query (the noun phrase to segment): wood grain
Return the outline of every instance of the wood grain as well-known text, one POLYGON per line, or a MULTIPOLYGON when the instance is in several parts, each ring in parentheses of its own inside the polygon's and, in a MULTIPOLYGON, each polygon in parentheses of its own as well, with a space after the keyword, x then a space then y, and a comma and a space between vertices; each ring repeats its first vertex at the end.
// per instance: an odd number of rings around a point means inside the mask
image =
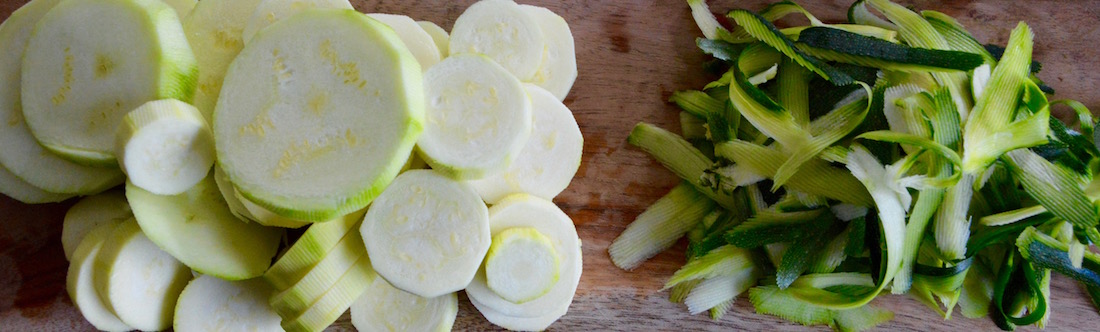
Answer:
MULTIPOLYGON (((676 110, 665 102, 672 91, 700 87, 713 78, 702 75, 701 64, 706 58, 694 47, 694 38, 700 35, 682 0, 567 1, 520 1, 549 7, 569 21, 576 39, 580 76, 566 103, 576 115, 586 140, 583 163, 573 183, 556 201, 574 220, 584 243, 584 274, 570 313, 550 328, 557 331, 600 330, 628 331, 743 330, 817 330, 756 314, 744 298, 722 320, 715 322, 700 315, 690 316, 682 306, 669 303, 665 292, 658 291, 669 275, 684 262, 683 243, 645 263, 637 271, 625 272, 611 265, 605 249, 633 218, 679 181, 642 152, 627 145, 624 140, 636 122, 647 121, 668 128, 678 128, 676 110)), ((1058 90, 1057 98, 1075 98, 1093 109, 1100 109, 1100 70, 1099 1, 930 1, 902 1, 921 9, 936 9, 956 17, 983 42, 1004 43, 1017 21, 1026 20, 1037 33, 1035 58, 1045 64, 1041 77, 1058 90)), ((73 202, 29 207, 0 196, 0 331, 80 331, 92 329, 73 307, 63 288, 67 266, 59 241, 62 215, 73 202)), ((919 303, 905 296, 882 296, 873 305, 893 310, 897 316, 881 330, 996 330, 988 319, 953 318, 947 321, 919 303)), ((1054 277, 1051 330, 1100 330, 1100 315, 1093 309, 1082 289, 1069 279, 1054 277)), ((351 1, 359 11, 406 14, 420 20, 431 20, 448 29, 470 1, 386 1, 351 1)), ((804 6, 827 22, 841 21, 850 0, 805 2, 804 6)), ((494 330, 463 297, 456 330, 494 330)), ((712 1, 711 7, 718 13, 738 6, 755 10, 764 7, 764 1, 712 1)), ((6 18, 23 0, 0 1, 0 17, 6 18)), ((340 331, 352 329, 346 317, 330 329, 340 331)))

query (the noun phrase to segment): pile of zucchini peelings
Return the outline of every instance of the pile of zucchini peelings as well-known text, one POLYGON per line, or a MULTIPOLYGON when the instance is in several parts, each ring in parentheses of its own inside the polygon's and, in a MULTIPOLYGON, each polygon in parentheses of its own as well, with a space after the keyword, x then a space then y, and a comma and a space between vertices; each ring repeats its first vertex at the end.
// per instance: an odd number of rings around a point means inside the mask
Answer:
POLYGON ((713 66, 725 74, 699 90, 676 92, 670 100, 681 108, 681 136, 649 124, 638 124, 628 138, 684 180, 642 214, 609 247, 614 264, 629 271, 686 235, 689 241, 687 262, 666 284, 672 301, 685 303, 692 314, 708 311, 717 320, 743 292, 758 311, 808 325, 827 325, 840 330, 863 330, 892 319, 892 312, 866 305, 880 293, 909 294, 949 319, 957 307, 966 318, 989 316, 1003 330, 1034 324, 1042 328, 1049 317, 1051 273, 1057 272, 1082 282, 1095 302, 1100 300, 1100 257, 1088 248, 1099 241, 1097 201, 1100 197, 1100 153, 1094 143, 1092 114, 1078 101, 1048 99, 1053 91, 1035 77, 1041 66, 1032 60, 1033 32, 1022 22, 1013 30, 1006 47, 983 46, 952 18, 936 11, 916 12, 887 0, 856 1, 844 24, 825 24, 793 2, 778 2, 760 11, 734 10, 727 15, 734 29, 724 29, 702 0, 687 0, 706 38, 697 39, 700 49, 716 58, 713 66), (1077 131, 1049 114, 1056 104, 1067 105, 1077 113, 1077 131), (772 22, 788 15, 804 15, 811 25, 779 29, 772 22))

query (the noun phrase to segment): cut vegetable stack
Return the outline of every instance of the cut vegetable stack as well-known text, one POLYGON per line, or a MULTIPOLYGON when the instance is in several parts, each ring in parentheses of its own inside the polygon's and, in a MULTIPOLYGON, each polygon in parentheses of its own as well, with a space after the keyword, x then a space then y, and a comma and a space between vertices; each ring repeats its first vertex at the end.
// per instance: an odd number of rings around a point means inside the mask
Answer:
POLYGON ((1090 111, 1073 100, 1048 100, 1055 92, 1035 76, 1041 67, 1032 57, 1035 34, 1022 22, 1012 31, 1006 46, 982 45, 951 17, 931 10, 917 12, 886 0, 857 0, 848 10, 848 23, 826 24, 792 1, 777 2, 757 12, 737 8, 727 13, 731 26, 722 25, 703 0, 686 1, 704 36, 696 43, 724 74, 700 90, 676 91, 669 100, 681 108, 681 136, 649 124, 638 124, 628 138, 684 180, 643 213, 608 248, 614 264, 628 271, 687 236, 687 262, 666 284, 673 302, 683 302, 693 315, 705 311, 718 320, 745 291, 756 311, 807 325, 826 325, 841 330, 864 330, 889 320, 893 313, 866 305, 882 292, 911 295, 947 318, 957 311, 970 318, 989 315, 1002 330, 1033 324, 1044 327, 1049 316, 1051 271, 1080 280, 1099 304, 1100 266, 1091 248, 1100 238, 1096 171, 1100 153, 1092 139, 1094 124, 1090 111), (1050 115, 1053 107, 1062 103, 1077 113, 1078 123, 1067 124, 1050 115), (806 16, 810 26, 777 27, 775 22, 789 15, 806 16))
POLYGON ((76 306, 96 329, 112 331, 174 329, 178 331, 247 330, 321 331, 351 309, 352 323, 360 330, 451 330, 457 315, 457 292, 467 288, 486 317, 495 324, 517 330, 544 330, 568 311, 581 274, 580 242, 571 220, 550 201, 566 188, 580 165, 583 138, 571 111, 562 103, 578 74, 569 24, 548 9, 499 0, 477 2, 459 17, 452 34, 435 24, 402 15, 356 13, 348 1, 234 0, 32 0, 0 26, 0 71, 0 117, 6 119, 0 131, 0 192, 25 203, 48 203, 87 195, 67 213, 61 238, 70 265, 66 288, 76 306))

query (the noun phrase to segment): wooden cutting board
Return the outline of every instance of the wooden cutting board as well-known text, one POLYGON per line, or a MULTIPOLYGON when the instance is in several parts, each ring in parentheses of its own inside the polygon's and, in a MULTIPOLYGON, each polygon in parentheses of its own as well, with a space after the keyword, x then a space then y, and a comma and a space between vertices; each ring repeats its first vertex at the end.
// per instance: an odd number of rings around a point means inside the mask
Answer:
MULTIPOLYGON (((576 116, 586 139, 583 163, 573 183, 556 201, 575 221, 584 245, 584 275, 569 314, 550 328, 559 331, 599 330, 648 331, 741 330, 815 330, 756 313, 743 297, 725 317, 716 323, 701 315, 690 316, 683 306, 667 302, 667 292, 659 291, 665 280, 684 262, 683 243, 645 263, 637 271, 625 272, 612 265, 606 251, 609 244, 636 216, 676 184, 679 180, 643 153, 624 142, 635 122, 646 121, 671 129, 679 128, 676 108, 665 103, 672 91, 698 88, 713 78, 702 75, 701 64, 706 58, 693 44, 699 33, 683 0, 565 1, 520 1, 549 7, 569 21, 576 39, 580 76, 566 102, 576 116)), ((1100 57, 1100 1, 1024 1, 990 0, 986 1, 902 1, 921 9, 935 9, 956 17, 983 42, 1003 44, 1017 21, 1026 20, 1037 33, 1035 59, 1044 63, 1042 78, 1058 91, 1056 98, 1075 98, 1100 111, 1100 57)), ((63 287, 67 266, 60 244, 61 219, 72 201, 54 205, 25 206, 0 195, 0 331, 66 331, 91 329, 72 305, 63 287)), ((897 313, 881 330, 996 330, 990 320, 955 317, 947 321, 916 301, 904 296, 882 296, 872 304, 897 313)), ((1052 287, 1051 330, 1100 330, 1100 317, 1079 285, 1066 278, 1056 275, 1052 287)), ((351 1, 359 11, 405 14, 419 20, 431 20, 448 29, 471 1, 351 1)), ((850 0, 803 2, 804 6, 827 23, 843 20, 850 0)), ((495 329, 463 298, 455 330, 488 330, 495 329)), ((718 13, 737 7, 759 10, 765 1, 715 1, 710 5, 718 13)), ((5 18, 26 1, 4 0, 0 5, 0 17, 5 18)), ((352 330, 346 315, 331 330, 352 330)))

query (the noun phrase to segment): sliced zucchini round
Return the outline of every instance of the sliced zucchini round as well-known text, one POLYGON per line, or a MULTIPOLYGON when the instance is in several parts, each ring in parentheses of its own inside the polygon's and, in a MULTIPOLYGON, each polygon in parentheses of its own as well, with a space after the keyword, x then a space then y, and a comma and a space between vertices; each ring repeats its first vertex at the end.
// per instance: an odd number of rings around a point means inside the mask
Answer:
POLYGON ((99 331, 129 331, 134 329, 125 324, 112 312, 106 307, 98 294, 92 281, 94 261, 103 244, 111 234, 123 221, 115 220, 99 224, 91 229, 76 248, 72 257, 72 262, 69 266, 66 279, 66 289, 74 305, 88 322, 99 331))
POLYGON ((307 310, 296 315, 284 315, 282 326, 286 331, 320 331, 329 326, 345 313, 350 307, 370 285, 377 276, 371 268, 371 264, 367 255, 362 255, 358 261, 339 280, 331 289, 313 303, 307 310))
POLYGON ((171 7, 158 0, 67 0, 57 5, 38 22, 27 45, 23 59, 21 100, 26 123, 35 137, 42 146, 68 160, 88 166, 116 167, 114 146, 115 132, 123 117, 130 111, 151 100, 172 98, 187 101, 193 98, 198 71, 196 61, 176 15, 171 7))
POLYGON ((350 308, 350 313, 352 324, 359 332, 420 331, 450 332, 458 314, 458 304, 457 293, 451 293, 433 298, 424 298, 401 290, 390 285, 384 278, 376 278, 367 289, 350 308))
POLYGON ((332 221, 312 224, 305 232, 274 264, 262 277, 278 290, 285 290, 297 283, 345 239, 351 237, 361 237, 356 231, 366 211, 359 211, 332 221))
POLYGON ((423 297, 432 298, 463 289, 478 270, 491 242, 487 209, 474 190, 466 184, 452 180, 431 170, 411 170, 403 174, 374 202, 364 218, 360 231, 374 269, 391 284, 398 288, 423 297))
POLYGON ((34 138, 24 121, 21 103, 21 73, 23 53, 35 24, 61 0, 33 0, 12 13, 0 26, 0 49, 6 50, 0 53, 0 80, 5 83, 0 85, 0 141, 5 142, 0 148, 0 166, 20 181, 4 176, 0 176, 4 183, 0 192, 27 203, 39 201, 50 201, 60 198, 46 193, 55 193, 63 195, 85 195, 99 192, 124 182, 124 175, 116 168, 99 168, 83 166, 61 158, 43 148, 34 138))
POLYGON ((246 43, 250 41, 257 33, 273 23, 289 17, 308 9, 318 8, 341 9, 354 9, 348 0, 262 0, 255 8, 247 20, 242 31, 242 40, 246 43))
POLYGON ((428 21, 417 21, 417 24, 431 36, 439 51, 442 58, 446 58, 449 54, 449 43, 450 37, 447 31, 435 23, 428 21))
POLYGON ((143 234, 142 230, 136 220, 128 220, 119 225, 104 243, 94 262, 92 279, 97 293, 111 312, 115 313, 122 322, 135 329, 146 331, 160 331, 171 327, 175 305, 179 295, 192 277, 191 270, 167 253, 159 248, 143 234))
POLYGON ((210 121, 220 94, 225 74, 230 64, 237 56, 245 44, 242 33, 247 21, 242 19, 250 16, 262 0, 202 0, 194 7, 189 15, 182 20, 183 27, 200 69, 193 104, 210 121))
POLYGON ((26 204, 37 204, 59 202, 75 196, 70 194, 58 194, 45 191, 24 181, 0 165, 0 194, 4 195, 26 204))
POLYGON ((272 291, 271 287, 261 280, 255 279, 239 281, 229 281, 207 275, 201 275, 191 281, 182 292, 176 305, 174 317, 173 329, 178 332, 233 331, 282 331, 280 318, 266 302, 272 291))
POLYGON ((120 222, 133 217, 130 206, 123 191, 109 191, 103 193, 83 198, 67 210, 63 223, 61 240, 66 259, 71 259, 74 252, 88 232, 102 224, 120 222))
POLYGON ((233 215, 245 222, 255 222, 258 218, 251 214, 249 210, 245 206, 236 190, 229 181, 229 180, 220 167, 215 165, 213 168, 215 183, 224 200, 225 200, 230 211, 233 215))
POLYGON ((487 57, 471 54, 462 54, 449 57, 424 73, 424 81, 428 103, 426 128, 418 143, 418 148, 422 156, 432 168, 458 180, 474 180, 504 171, 526 143, 531 133, 532 121, 532 105, 520 82, 503 68, 487 57))
POLYGON ((119 164, 131 183, 154 194, 161 195, 176 195, 186 191, 207 177, 214 162, 214 141, 208 125, 199 111, 189 104, 173 99, 150 101, 125 115, 118 129, 116 147, 119 164))
POLYGON ((504 172, 470 182, 487 203, 494 204, 510 194, 525 193, 551 200, 563 191, 569 184, 578 170, 581 162, 583 145, 583 136, 571 111, 548 91, 535 85, 524 84, 533 106, 533 133, 515 160, 504 172))
POLYGON ((234 195, 237 201, 241 203, 248 215, 252 215, 252 220, 260 224, 265 226, 295 229, 307 226, 311 224, 310 222, 284 217, 277 214, 255 203, 241 195, 240 192, 234 189, 234 195))
POLYGON ((242 222, 233 215, 222 197, 211 174, 188 191, 178 195, 168 196, 156 195, 129 182, 126 187, 126 195, 137 221, 148 238, 181 262, 197 272, 229 280, 243 280, 260 276, 265 272, 275 254, 283 233, 281 229, 265 227, 259 224, 242 222))
POLYGON ((470 297, 471 304, 491 323, 506 329, 513 331, 544 331, 551 325, 567 313, 570 303, 563 303, 554 308, 548 309, 545 315, 534 317, 516 317, 506 315, 487 306, 470 297))
POLYGON ((303 312, 333 287, 345 273, 365 255, 366 251, 361 237, 351 232, 350 236, 345 236, 332 250, 328 251, 320 261, 310 268, 308 273, 290 287, 275 294, 270 298, 270 303, 277 313, 283 316, 291 317, 296 314, 303 312))
POLYGON ((575 41, 568 23, 560 16, 548 9, 542 7, 527 5, 520 5, 523 11, 530 15, 540 27, 546 39, 547 44, 546 53, 536 73, 529 82, 544 88, 549 91, 560 100, 564 101, 571 89, 577 77, 578 73, 576 58, 575 41))
POLYGON ((437 63, 442 59, 441 51, 436 45, 434 38, 414 20, 407 16, 403 15, 372 13, 367 15, 391 27, 404 43, 417 60, 422 70, 426 70, 437 63))
POLYGON ((547 43, 539 24, 515 2, 508 0, 482 0, 470 6, 457 18, 451 31, 449 49, 450 54, 462 54, 466 53, 483 54, 491 58, 521 80, 528 81, 534 78, 545 54, 547 43))
MULTIPOLYGON (((582 269, 581 245, 575 227, 569 217, 551 202, 534 196, 519 194, 504 199, 490 209, 490 225, 495 236, 506 230, 514 228, 534 228, 550 240, 561 259, 560 278, 545 295, 520 304, 505 299, 488 287, 485 268, 481 269, 465 291, 471 300, 482 305, 477 307, 492 309, 491 313, 486 315, 494 324, 503 325, 507 321, 493 321, 490 316, 499 312, 499 317, 524 318, 545 318, 549 315, 557 315, 551 322, 564 314, 563 306, 568 307, 572 300, 579 282, 582 269)), ((547 321, 543 319, 536 322, 547 321)), ((482 310, 483 314, 488 310, 482 310)))
POLYGON ((545 295, 559 280, 561 267, 561 260, 551 240, 534 228, 524 227, 517 227, 504 230, 494 236, 492 244, 484 262, 485 277, 488 288, 501 297, 511 302, 521 304, 545 295))
POLYGON ((283 217, 312 222, 328 220, 362 209, 393 180, 407 159, 422 128, 424 98, 421 73, 415 59, 397 36, 385 25, 353 10, 311 9, 271 25, 247 44, 227 73, 214 120, 218 162, 243 197, 283 217))

